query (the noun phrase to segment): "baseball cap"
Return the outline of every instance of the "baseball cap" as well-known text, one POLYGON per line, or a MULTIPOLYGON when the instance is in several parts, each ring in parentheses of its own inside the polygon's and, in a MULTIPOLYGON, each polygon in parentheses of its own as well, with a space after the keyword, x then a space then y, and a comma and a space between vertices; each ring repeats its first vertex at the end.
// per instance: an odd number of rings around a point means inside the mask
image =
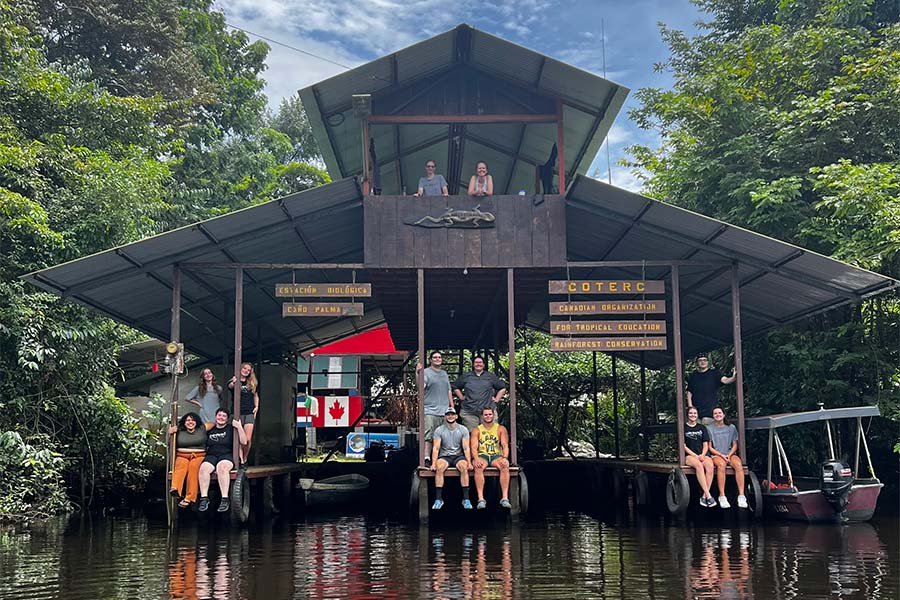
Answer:
POLYGON ((450 414, 457 414, 456 410, 451 406, 450 407, 449 406, 445 412, 445 415, 450 414))

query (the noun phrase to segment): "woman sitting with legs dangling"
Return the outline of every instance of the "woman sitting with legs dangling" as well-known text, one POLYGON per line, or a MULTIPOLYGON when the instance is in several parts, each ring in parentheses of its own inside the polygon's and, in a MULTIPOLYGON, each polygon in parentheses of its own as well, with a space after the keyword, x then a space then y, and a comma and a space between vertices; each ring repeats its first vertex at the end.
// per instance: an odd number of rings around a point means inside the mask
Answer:
POLYGON ((687 409, 687 420, 684 430, 685 463, 694 468, 698 482, 704 494, 700 500, 700 505, 706 507, 716 507, 716 500, 711 497, 710 488, 713 478, 714 465, 711 457, 707 454, 709 447, 709 434, 706 427, 698 422, 698 409, 692 406, 687 409))
POLYGON ((181 498, 178 506, 185 508, 197 500, 199 481, 199 472, 201 464, 206 455, 206 447, 207 439, 206 430, 198 414, 190 411, 182 417, 178 425, 170 427, 169 434, 176 435, 175 443, 176 455, 172 477, 170 495, 181 498), (182 491, 186 481, 186 490, 182 498, 182 491))
POLYGON ((731 506, 725 495, 726 469, 728 465, 732 466, 738 490, 737 502, 740 508, 749 508, 745 493, 745 476, 741 459, 737 454, 738 440, 737 429, 731 424, 726 424, 724 410, 720 407, 715 407, 712 412, 714 422, 707 427, 711 438, 710 451, 716 470, 716 474, 719 493, 718 502, 721 508, 730 508, 731 506))
POLYGON ((208 431, 207 436, 206 456, 200 466, 199 477, 200 498, 198 509, 202 512, 207 510, 209 506, 208 492, 211 480, 212 471, 216 472, 218 484, 221 494, 221 501, 218 508, 218 512, 227 512, 230 507, 229 497, 230 471, 234 468, 233 455, 234 437, 237 433, 240 444, 246 444, 247 440, 239 420, 235 419, 229 423, 230 412, 221 407, 215 414, 215 425, 208 431))

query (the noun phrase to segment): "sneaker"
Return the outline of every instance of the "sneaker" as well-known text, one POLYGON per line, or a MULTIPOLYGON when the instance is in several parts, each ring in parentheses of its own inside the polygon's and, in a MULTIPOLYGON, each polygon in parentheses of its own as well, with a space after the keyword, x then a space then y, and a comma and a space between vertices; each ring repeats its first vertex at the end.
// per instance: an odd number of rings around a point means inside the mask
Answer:
POLYGON ((436 499, 433 505, 432 506, 432 510, 439 510, 443 507, 444 503, 442 499, 436 499))
POLYGON ((710 496, 706 498, 706 506, 710 508, 712 508, 718 506, 717 500, 710 496))
POLYGON ((170 496, 174 497, 175 498, 180 498, 180 491, 174 488, 171 488, 169 492, 170 496))
POLYGON ((218 512, 223 513, 228 511, 230 507, 230 503, 229 499, 225 498, 223 498, 220 502, 218 509, 217 508, 218 512))
POLYGON ((486 500, 482 499, 477 502, 476 508, 479 510, 485 509, 487 505, 486 500))
POLYGON ((724 509, 728 509, 732 507, 725 496, 719 496, 718 501, 720 507, 724 509))
POLYGON ((202 497, 199 501, 198 507, 198 511, 200 512, 204 512, 208 510, 209 506, 209 499, 205 497, 202 497))
POLYGON ((473 506, 469 498, 462 500, 462 505, 464 509, 469 510, 473 509, 473 506))
POLYGON ((706 497, 701 497, 699 500, 699 504, 703 507, 709 507, 709 505, 706 497))
POLYGON ((509 500, 505 498, 502 498, 499 503, 501 507, 508 509, 511 509, 511 504, 509 500))
POLYGON ((426 457, 424 460, 424 465, 426 468, 430 468, 432 463, 431 459, 430 457, 426 457))
POLYGON ((749 508, 748 501, 747 503, 747 498, 743 495, 739 495, 737 499, 738 507, 741 508, 745 509, 749 508))

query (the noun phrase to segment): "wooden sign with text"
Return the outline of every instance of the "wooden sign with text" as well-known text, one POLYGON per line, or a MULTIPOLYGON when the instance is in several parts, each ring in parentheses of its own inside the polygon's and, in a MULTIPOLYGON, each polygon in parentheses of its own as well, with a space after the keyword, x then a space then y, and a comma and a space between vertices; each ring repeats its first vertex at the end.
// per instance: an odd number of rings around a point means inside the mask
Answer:
POLYGON ((550 294, 665 294, 665 282, 661 280, 549 280, 548 286, 550 294))
POLYGON ((371 297, 372 293, 371 283, 277 283, 275 290, 275 297, 371 297))
POLYGON ((582 351, 640 351, 667 350, 667 344, 666 337, 644 337, 640 338, 626 337, 576 338, 567 338, 555 337, 551 338, 551 351, 561 352, 582 351))
POLYGON ((662 320, 643 321, 633 320, 622 321, 618 320, 610 320, 606 321, 550 321, 550 335, 577 335, 628 334, 632 335, 639 334, 666 334, 666 321, 662 320))
POLYGON ((610 314, 631 314, 666 313, 666 303, 662 300, 609 300, 605 301, 557 302, 550 302, 550 315, 556 316, 610 314))
POLYGON ((309 303, 283 303, 282 317, 332 317, 363 316, 363 303, 345 303, 311 302, 309 303))

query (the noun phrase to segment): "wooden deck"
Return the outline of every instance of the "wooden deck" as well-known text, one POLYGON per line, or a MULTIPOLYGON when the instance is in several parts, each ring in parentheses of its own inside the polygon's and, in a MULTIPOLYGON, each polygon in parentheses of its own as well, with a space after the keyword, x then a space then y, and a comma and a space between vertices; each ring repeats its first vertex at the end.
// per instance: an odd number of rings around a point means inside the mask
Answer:
MULTIPOLYGON (((418 467, 418 473, 420 478, 432 478, 436 475, 436 471, 432 471, 431 469, 424 467, 418 467)), ((499 477, 499 470, 495 467, 487 467, 485 470, 485 477, 499 477)), ((445 470, 444 475, 446 477, 459 477, 460 473, 456 467, 452 467, 445 470)), ((511 466, 509 470, 511 477, 518 477, 520 469, 520 467, 515 466, 511 466)), ((474 476, 474 468, 469 468, 468 472, 470 476, 474 476)))
MULTIPOLYGON (((588 459, 578 459, 601 465, 603 468, 620 469, 628 471, 640 471, 665 474, 669 473, 678 466, 676 462, 660 462, 628 459, 600 458, 592 458, 588 459)), ((689 475, 694 475, 694 468, 687 465, 681 465, 682 473, 689 475)), ((733 475, 734 471, 731 466, 726 466, 726 474, 733 475)), ((749 470, 745 464, 743 471, 747 473, 749 470)))
MULTIPOLYGON (((267 465, 249 466, 245 467, 245 472, 248 479, 255 479, 279 476, 295 472, 301 471, 304 467, 303 463, 298 463, 280 463, 267 465)), ((233 468, 230 473, 230 479, 234 480, 236 476, 237 470, 233 468)), ((215 480, 218 478, 214 470, 211 474, 211 479, 215 480)), ((171 479, 172 474, 170 470, 167 478, 171 479)))

